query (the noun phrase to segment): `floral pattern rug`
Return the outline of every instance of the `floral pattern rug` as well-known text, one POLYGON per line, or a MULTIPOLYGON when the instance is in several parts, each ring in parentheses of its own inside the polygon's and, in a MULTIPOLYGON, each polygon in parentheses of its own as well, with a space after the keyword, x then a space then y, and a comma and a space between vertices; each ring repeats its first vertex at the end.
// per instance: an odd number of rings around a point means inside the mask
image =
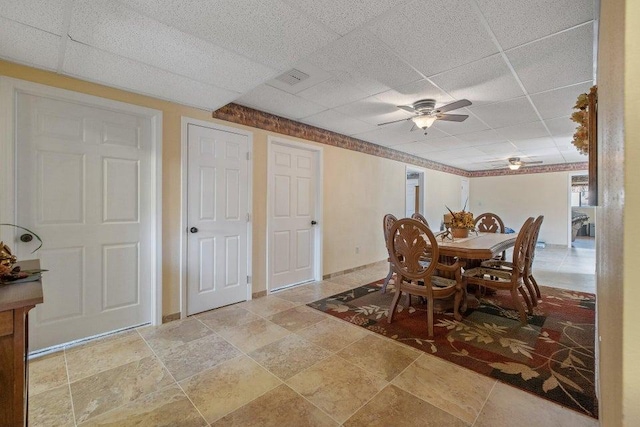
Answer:
POLYGON ((382 280, 308 304, 309 306, 444 359, 593 417, 598 418, 598 406, 595 393, 595 365, 594 348, 595 326, 595 295, 541 286, 542 301, 534 309, 534 316, 528 316, 528 326, 521 326, 517 312, 513 307, 509 293, 503 292, 481 297, 476 307, 469 308, 460 322, 455 320, 451 312, 436 314, 434 318, 434 338, 428 338, 426 305, 422 304, 417 297, 413 297, 411 306, 407 307, 407 297, 403 294, 392 324, 386 322, 394 291, 392 280, 385 295, 380 292, 382 280))

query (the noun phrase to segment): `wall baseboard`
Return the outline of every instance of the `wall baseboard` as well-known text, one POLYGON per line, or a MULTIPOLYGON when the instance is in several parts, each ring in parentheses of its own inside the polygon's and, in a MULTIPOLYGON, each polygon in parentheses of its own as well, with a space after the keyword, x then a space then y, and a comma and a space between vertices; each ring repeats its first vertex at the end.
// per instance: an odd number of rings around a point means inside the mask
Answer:
POLYGON ((252 294, 252 298, 259 298, 263 297, 267 295, 267 291, 265 290, 253 293, 252 294))
POLYGON ((323 280, 327 280, 328 279, 337 277, 346 274, 372 267, 382 263, 387 263, 386 259, 381 261, 379 261, 352 268, 341 271, 323 275, 323 280))
POLYGON ((180 318, 181 317, 179 312, 177 313, 175 313, 167 315, 163 315, 162 318, 162 323, 168 323, 172 321, 179 320, 180 318))

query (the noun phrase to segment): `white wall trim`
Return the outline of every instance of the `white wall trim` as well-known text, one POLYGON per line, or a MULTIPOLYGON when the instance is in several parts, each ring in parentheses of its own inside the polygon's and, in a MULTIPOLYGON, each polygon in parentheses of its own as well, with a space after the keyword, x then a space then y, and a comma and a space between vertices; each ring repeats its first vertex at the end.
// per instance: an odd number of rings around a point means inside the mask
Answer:
POLYGON ((406 194, 406 188, 407 176, 409 172, 416 172, 422 175, 419 181, 419 185, 421 185, 421 196, 420 213, 426 216, 425 213, 426 213, 427 191, 427 186, 426 182, 427 178, 427 173, 425 168, 415 166, 411 165, 406 165, 405 170, 405 177, 404 181, 405 185, 405 213, 406 211, 406 207, 408 202, 406 194))
MULTIPOLYGON (((161 111, 81 93, 7 77, 0 77, 0 129, 6 130, 0 134, 0 203, 0 222, 15 222, 16 197, 15 192, 15 131, 17 94, 22 93, 85 104, 89 106, 142 115, 151 120, 152 142, 151 161, 150 166, 154 172, 151 184, 156 190, 151 199, 152 225, 152 238, 151 247, 153 252, 151 274, 152 287, 151 316, 151 324, 158 325, 162 323, 162 165, 162 115, 161 111)), ((10 237, 5 230, 0 230, 0 239, 10 237)))
POLYGON ((212 122, 181 116, 181 203, 180 226, 180 265, 179 269, 180 283, 180 312, 182 320, 187 317, 187 256, 188 202, 187 198, 188 194, 188 125, 190 124, 242 135, 248 137, 249 158, 248 163, 248 211, 250 215, 250 220, 247 224, 247 274, 249 278, 247 285, 247 300, 252 300, 252 285, 253 281, 252 262, 253 235, 252 228, 254 222, 253 205, 253 167, 254 163, 253 146, 253 132, 212 122))
MULTIPOLYGON (((302 142, 273 135, 268 135, 267 140, 267 182, 269 184, 272 172, 270 161, 272 155, 273 145, 281 145, 316 152, 318 157, 317 172, 317 180, 315 212, 315 217, 318 223, 315 229, 315 248, 313 280, 317 281, 321 281, 323 276, 323 232, 324 228, 323 215, 323 192, 324 172, 323 147, 319 145, 302 142)), ((270 198, 272 189, 267 184, 266 198, 267 202, 266 207, 267 222, 266 227, 266 288, 267 294, 271 294, 272 290, 270 284, 270 264, 271 260, 270 253, 270 243, 269 234, 272 227, 270 214, 271 210, 270 198)))

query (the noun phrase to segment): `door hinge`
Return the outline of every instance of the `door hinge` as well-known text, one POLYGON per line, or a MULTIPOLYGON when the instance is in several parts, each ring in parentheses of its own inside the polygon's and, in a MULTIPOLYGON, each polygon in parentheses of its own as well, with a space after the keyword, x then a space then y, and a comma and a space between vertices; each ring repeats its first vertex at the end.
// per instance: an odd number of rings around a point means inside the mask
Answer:
POLYGON ((247 278, 247 283, 251 283, 251 276, 248 275, 247 278))
POLYGON ((250 222, 251 218, 250 217, 250 213, 247 213, 246 216, 246 222, 250 222))
POLYGON ((246 154, 246 160, 251 160, 251 154, 252 153, 248 152, 246 154))

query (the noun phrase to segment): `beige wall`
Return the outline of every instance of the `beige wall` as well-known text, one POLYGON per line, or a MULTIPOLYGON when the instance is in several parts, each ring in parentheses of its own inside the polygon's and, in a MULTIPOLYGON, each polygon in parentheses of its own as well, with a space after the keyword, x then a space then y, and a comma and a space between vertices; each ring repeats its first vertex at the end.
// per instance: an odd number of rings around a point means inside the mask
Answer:
POLYGON ((570 200, 569 195, 569 177, 573 172, 557 172, 532 174, 474 178, 470 178, 470 210, 476 215, 486 212, 493 212, 502 218, 506 226, 518 230, 529 216, 536 217, 541 214, 545 216, 539 239, 549 244, 567 245, 568 241, 570 200))
MULTIPOLYGON (((322 147, 324 155, 323 275, 386 259, 387 254, 382 237, 382 216, 390 212, 402 217, 405 204, 405 164, 390 160, 325 145, 315 144, 322 147), (355 246, 361 250, 356 255, 355 246)), ((266 276, 266 227, 267 139, 273 133, 212 119, 211 112, 196 109, 79 80, 32 68, 0 61, 0 75, 16 78, 160 110, 163 114, 163 315, 179 312, 179 271, 181 151, 181 115, 253 131, 254 151, 253 190, 253 292, 265 290, 266 276)), ((426 174, 427 195, 426 208, 437 227, 446 203, 452 207, 459 205, 460 193, 460 177, 430 170, 426 174)), ((282 137, 291 140, 297 138, 282 137)))

